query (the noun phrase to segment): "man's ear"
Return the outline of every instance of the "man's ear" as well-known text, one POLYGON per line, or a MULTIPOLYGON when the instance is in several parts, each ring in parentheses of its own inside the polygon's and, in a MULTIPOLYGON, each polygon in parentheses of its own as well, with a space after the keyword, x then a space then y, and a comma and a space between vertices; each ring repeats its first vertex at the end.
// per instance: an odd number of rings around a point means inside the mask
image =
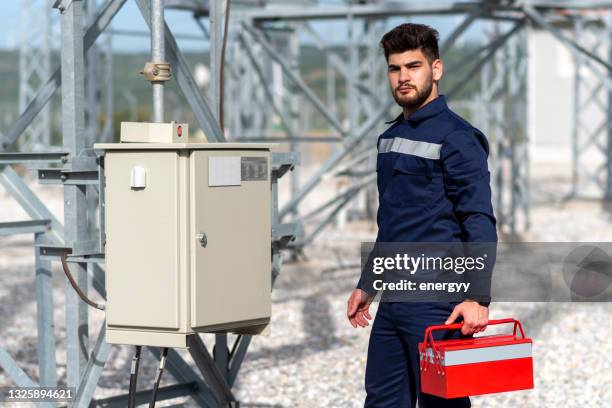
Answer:
POLYGON ((441 59, 437 59, 433 61, 432 66, 432 73, 433 79, 434 81, 438 81, 442 78, 444 70, 444 68, 443 63, 441 59))

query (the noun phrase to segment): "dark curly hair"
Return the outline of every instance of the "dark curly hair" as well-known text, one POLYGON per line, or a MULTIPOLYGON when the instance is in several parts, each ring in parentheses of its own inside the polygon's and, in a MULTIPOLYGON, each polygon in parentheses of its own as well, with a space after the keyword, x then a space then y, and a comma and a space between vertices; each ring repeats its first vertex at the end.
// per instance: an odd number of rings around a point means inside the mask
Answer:
POLYGON ((388 60, 389 55, 393 53, 400 53, 413 50, 420 49, 427 58, 430 63, 439 58, 439 52, 438 45, 439 35, 438 31, 428 25, 420 24, 405 23, 394 28, 383 36, 380 42, 380 46, 384 49, 385 58, 388 60))

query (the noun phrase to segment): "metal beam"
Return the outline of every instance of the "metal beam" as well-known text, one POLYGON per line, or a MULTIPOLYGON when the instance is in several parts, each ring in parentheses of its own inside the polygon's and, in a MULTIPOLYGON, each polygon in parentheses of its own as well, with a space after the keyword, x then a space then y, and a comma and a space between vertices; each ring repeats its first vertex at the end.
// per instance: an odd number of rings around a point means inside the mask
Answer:
POLYGON ((4 222, 0 222, 0 236, 6 236, 22 234, 41 233, 48 231, 50 227, 50 220, 46 220, 30 220, 22 221, 4 222))
POLYGON ((472 24, 479 17, 484 13, 484 9, 478 9, 466 16, 462 22, 457 26, 441 44, 439 50, 440 55, 446 54, 452 47, 458 39, 472 24))
POLYGON ((544 16, 533 7, 529 5, 523 5, 522 9, 526 15, 536 24, 547 30, 573 53, 583 54, 599 64, 609 71, 612 70, 612 65, 595 54, 591 52, 579 44, 563 35, 561 31, 545 20, 544 16))
POLYGON ((258 142, 281 143, 340 143, 345 140, 339 137, 310 136, 284 137, 269 137, 263 136, 257 137, 239 136, 235 136, 235 139, 241 142, 258 142))
MULTIPOLYGON (((87 146, 84 130, 84 54, 82 25, 83 21, 82 0, 73 1, 59 4, 61 28, 62 120, 63 148, 74 158, 80 157, 87 146)), ((88 324, 87 305, 80 300, 66 278, 65 287, 67 370, 67 385, 77 387, 82 376, 87 361, 88 337, 88 324)), ((64 185, 64 220, 65 224, 64 239, 66 245, 71 246, 78 242, 89 240, 87 228, 87 204, 84 186, 64 185)), ((71 264, 71 271, 80 288, 87 293, 87 276, 86 263, 71 264)))
MULTIPOLYGON (((12 379, 16 386, 22 388, 39 388, 41 385, 32 380, 16 363, 9 353, 2 348, 0 348, 0 368, 2 368, 8 377, 12 379)), ((53 408, 55 404, 48 402, 38 402, 35 406, 43 408, 53 408)))
POLYGON ((269 57, 278 63, 287 77, 292 80, 295 84, 311 102, 318 111, 325 117, 332 127, 338 131, 343 136, 348 136, 339 121, 329 113, 329 110, 299 75, 292 70, 288 62, 283 59, 283 58, 265 38, 262 32, 249 26, 247 23, 243 22, 242 26, 262 47, 265 50, 269 57))
POLYGON ((209 5, 210 1, 198 0, 165 0, 165 8, 169 8, 173 9, 180 10, 190 11, 197 15, 205 15, 209 13, 209 5))
POLYGON ((51 230, 51 236, 59 243, 63 242, 64 229, 63 226, 51 212, 16 173, 10 166, 6 166, 0 165, 0 182, 7 191, 20 205, 28 215, 37 220, 45 219, 50 220, 51 230))
POLYGON ((606 0, 523 0, 524 3, 537 8, 564 9, 591 9, 612 8, 612 1, 606 0))
MULTIPOLYGON (((14 143, 25 130, 32 120, 44 107, 61 84, 61 67, 58 67, 46 83, 42 86, 34 99, 29 104, 6 134, 0 140, 0 151, 5 150, 14 143)), ((108 25, 114 16, 121 8, 127 0, 107 0, 105 4, 101 6, 95 18, 88 27, 83 42, 84 49, 87 50, 92 46, 99 35, 108 25)))
POLYGON ((5 164, 39 165, 40 164, 62 164, 66 159, 68 154, 64 152, 12 152, 0 152, 0 165, 5 164))
MULTIPOLYGON (((57 367, 56 356, 54 310, 52 274, 51 263, 41 257, 40 249, 35 246, 34 249, 35 257, 36 291, 37 343, 37 352, 39 371, 39 379, 41 386, 53 387, 57 386, 57 367)), ((35 244, 45 239, 46 231, 44 232, 35 234, 35 244)), ((49 225, 48 220, 45 226, 46 230, 49 225)))
MULTIPOLYGON (((606 114, 606 135, 605 148, 603 152, 605 159, 605 178, 604 197, 608 199, 612 198, 612 85, 612 71, 608 71, 608 74, 606 78, 608 87, 607 88, 607 106, 605 110, 606 114)), ((608 10, 606 21, 606 30, 608 45, 608 60, 612 61, 612 13, 608 10)))
POLYGON ((507 32, 502 36, 495 39, 488 47, 488 51, 478 60, 474 63, 468 72, 447 94, 447 98, 450 100, 464 87, 475 74, 481 70, 483 64, 489 60, 495 53, 509 38, 520 30, 524 26, 525 22, 524 20, 515 24, 514 27, 507 32))
POLYGON ((293 199, 282 208, 279 212, 279 219, 281 219, 300 203, 307 195, 311 191, 320 183, 324 175, 332 169, 356 146, 365 138, 378 123, 378 122, 395 103, 394 99, 389 99, 386 104, 371 116, 356 130, 355 135, 348 138, 342 148, 333 154, 306 183, 293 199))
POLYGON ((210 86, 210 99, 212 103, 212 110, 218 122, 221 123, 220 112, 222 110, 220 106, 221 94, 220 72, 222 64, 221 59, 221 53, 223 40, 225 7, 226 0, 209 1, 209 29, 210 39, 209 43, 210 67, 210 73, 211 77, 210 86))
POLYGON ((58 184, 80 186, 88 185, 93 186, 98 186, 99 182, 99 175, 97 169, 89 171, 77 171, 65 170, 58 168, 46 168, 38 170, 38 178, 40 184, 58 184))
MULTIPOLYGON (((156 401, 158 402, 190 395, 197 391, 197 384, 194 382, 187 382, 189 383, 184 383, 161 387, 158 389, 156 401)), ((93 401, 92 402, 90 407, 109 408, 125 408, 128 404, 128 394, 120 395, 93 401)), ((149 389, 136 392, 135 397, 136 405, 148 404, 152 395, 152 389, 149 389)))
POLYGON ((235 352, 234 352, 230 361, 229 377, 228 380, 230 387, 234 385, 239 371, 252 339, 252 335, 242 335, 240 339, 235 352))
MULTIPOLYGON (((294 247, 302 247, 311 243, 315 239, 317 235, 321 233, 326 226, 333 221, 342 208, 348 204, 360 191, 376 179, 376 174, 372 169, 372 172, 357 184, 353 186, 336 198, 332 200, 333 202, 340 201, 338 204, 330 213, 310 234, 302 240, 290 245, 294 247)), ((329 203, 324 206, 328 207, 329 203)))
POLYGON ((202 340, 197 333, 187 336, 187 343, 190 353, 200 372, 205 379, 217 401, 221 404, 228 404, 235 401, 232 391, 226 380, 218 368, 214 360, 211 356, 202 340))
POLYGON ((100 377, 102 373, 112 347, 113 346, 105 341, 106 319, 102 323, 95 345, 90 356, 82 378, 76 391, 75 401, 72 406, 84 408, 90 407, 91 402, 100 377))
MULTIPOLYGON (((281 112, 281 108, 277 105, 276 100, 267 83, 261 66, 253 53, 252 47, 248 46, 247 42, 242 32, 238 32, 238 39, 247 56, 251 62, 266 96, 275 114, 278 115, 282 128, 291 140, 296 138, 286 120, 285 115, 281 112)), ((240 140, 245 141, 241 137, 240 140)))
MULTIPOLYGON (((299 20, 344 19, 348 14, 358 18, 369 17, 373 18, 396 17, 407 15, 461 14, 473 12, 483 6, 477 2, 461 3, 454 1, 448 1, 444 3, 436 2, 432 4, 425 2, 382 4, 358 5, 331 6, 295 7, 260 9, 246 13, 245 14, 259 24, 269 21, 281 20, 286 21, 299 20)), ((512 10, 517 8, 500 5, 499 9, 506 10, 512 10)))
POLYGON ((11 378, 17 386, 22 387, 38 387, 39 385, 34 381, 16 364, 15 360, 11 357, 9 353, 2 348, 0 348, 0 367, 2 368, 9 378, 11 378))
MULTIPOLYGON (((176 380, 181 383, 195 383, 197 388, 192 397, 196 403, 203 407, 217 407, 218 405, 210 389, 194 371, 190 365, 186 363, 183 359, 174 349, 170 349, 167 356, 166 365, 166 370, 169 371, 176 380)), ((158 359, 161 357, 161 352, 159 348, 148 347, 149 351, 158 359)))

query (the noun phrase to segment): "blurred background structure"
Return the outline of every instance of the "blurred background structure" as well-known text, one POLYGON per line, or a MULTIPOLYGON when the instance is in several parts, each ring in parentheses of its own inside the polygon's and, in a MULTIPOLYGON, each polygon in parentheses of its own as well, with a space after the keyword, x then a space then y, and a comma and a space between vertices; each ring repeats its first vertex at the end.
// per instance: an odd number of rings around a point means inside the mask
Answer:
MULTIPOLYGON (((0 236, 30 234, 34 255, 27 278, 35 293, 34 319, 18 333, 34 332, 36 358, 24 368, 14 346, 0 344, 0 375, 20 386, 67 384, 77 388, 77 406, 125 406, 126 395, 113 395, 116 383, 100 394, 106 371, 113 371, 111 347, 105 345, 102 319, 90 315, 67 284, 64 296, 55 286, 64 279, 53 272, 62 251, 73 250, 69 260, 81 286, 104 297, 104 256, 100 239, 100 174, 92 147, 96 141, 117 141, 120 121, 153 121, 154 116, 190 123, 193 135, 210 142, 271 141, 281 143, 293 170, 279 186, 280 201, 275 223, 276 250, 285 249, 297 268, 311 257, 338 257, 337 269, 355 268, 359 257, 321 248, 321 242, 355 243, 353 237, 372 241, 377 207, 375 173, 377 137, 400 111, 388 90, 385 60, 378 43, 384 32, 405 21, 428 23, 440 31, 445 74, 440 87, 451 107, 486 133, 491 147, 490 166, 498 228, 504 239, 595 240, 608 236, 541 235, 533 222, 533 204, 589 202, 606 203, 612 197, 612 13, 612 1, 594 0, 372 1, 206 0, 19 0, 1 14, 0 72, 5 80, 0 97, 0 185, 5 191, 0 212, 0 236), (163 111, 154 113, 152 87, 138 73, 150 58, 149 48, 161 45, 174 75, 155 98, 163 111), (165 8, 165 24, 150 16, 155 5, 165 8), (533 189, 535 167, 542 181, 533 189), (56 315, 60 301, 64 312, 56 315)), ((215 367, 194 367, 178 352, 171 353, 169 369, 177 383, 160 388, 159 400, 183 398, 199 406, 217 406, 231 395, 252 338, 217 335, 207 340, 215 367)), ((0 238, 0 257, 19 246, 9 238, 0 238)), ((359 406, 359 397, 352 401, 339 400, 329 406, 359 406)), ((309 298, 315 313, 332 306, 309 298)), ((343 342, 327 327, 333 334, 319 339, 322 343, 343 342)), ((355 273, 339 296, 348 295, 355 273)), ((281 265, 280 254, 272 274, 277 275, 281 265)), ((278 165, 278 177, 289 168, 278 165)), ((311 342, 312 349, 327 346, 311 342)), ((15 260, 6 261, 8 271, 15 260)))

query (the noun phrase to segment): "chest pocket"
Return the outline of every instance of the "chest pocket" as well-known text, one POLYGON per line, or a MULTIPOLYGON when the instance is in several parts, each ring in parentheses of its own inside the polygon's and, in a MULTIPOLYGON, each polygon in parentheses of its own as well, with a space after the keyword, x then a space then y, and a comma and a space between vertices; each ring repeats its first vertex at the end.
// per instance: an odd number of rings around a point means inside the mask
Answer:
POLYGON ((424 207, 431 203, 433 195, 432 175, 433 173, 433 160, 411 155, 404 154, 400 154, 395 161, 393 165, 391 179, 384 194, 384 198, 392 201, 416 207, 424 207))

